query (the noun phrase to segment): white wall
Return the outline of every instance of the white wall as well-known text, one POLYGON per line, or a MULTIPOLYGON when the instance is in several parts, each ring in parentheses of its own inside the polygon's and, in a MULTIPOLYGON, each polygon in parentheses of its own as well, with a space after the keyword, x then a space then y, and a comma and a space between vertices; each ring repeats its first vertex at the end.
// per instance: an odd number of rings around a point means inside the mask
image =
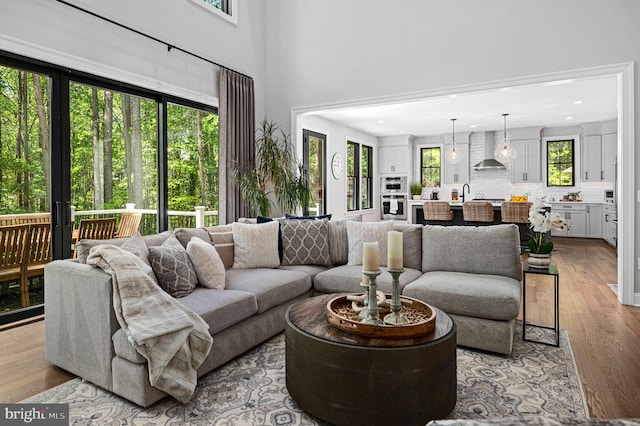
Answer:
MULTIPOLYGON (((567 0, 560 2, 553 0, 494 0, 490 2, 473 0, 405 0, 391 4, 384 0, 324 0, 271 0, 265 11, 269 24, 266 30, 267 47, 266 99, 269 115, 281 123, 293 123, 290 111, 321 106, 336 106, 385 100, 417 93, 444 91, 449 87, 462 88, 499 81, 638 61, 640 57, 640 2, 633 0, 567 0)), ((635 214, 625 219, 634 230, 626 267, 634 272, 632 281, 639 283, 635 255, 640 249, 639 217, 635 214)), ((633 101, 623 103, 630 108, 640 100, 640 68, 636 66, 630 80, 633 87, 633 101)), ((624 176, 633 183, 622 184, 629 196, 640 186, 640 177, 628 167, 624 176)), ((634 108, 630 130, 640 129, 640 108, 634 108)), ((640 284, 635 284, 636 303, 640 303, 640 284)), ((640 150, 635 150, 633 163, 640 164, 640 150)), ((637 146, 637 132, 626 142, 637 146)), ((623 203, 623 213, 633 211, 632 205, 623 203)))
POLYGON ((299 131, 297 152, 302 152, 302 130, 307 129, 326 135, 327 140, 326 152, 327 156, 326 163, 328 165, 326 179, 327 212, 332 214, 332 218, 338 219, 362 213, 363 221, 375 221, 380 219, 379 202, 379 183, 374 178, 374 209, 347 212, 346 199, 346 164, 345 171, 340 179, 335 179, 331 173, 331 159, 334 153, 339 152, 346 163, 346 145, 347 140, 368 145, 374 147, 374 176, 378 176, 377 167, 377 138, 356 130, 324 119, 317 116, 309 115, 301 117, 298 127, 299 131))
MULTIPOLYGON (((0 49, 63 66, 216 106, 218 102, 218 67, 173 49, 169 52, 166 46, 125 30, 52 0, 1 0, 0 5, 0 49)), ((188 0, 156 0, 152 2, 120 0, 71 0, 70 2, 96 13, 253 77, 256 85, 256 118, 264 116, 264 14, 262 2, 239 1, 239 17, 237 26, 209 12, 188 0)))

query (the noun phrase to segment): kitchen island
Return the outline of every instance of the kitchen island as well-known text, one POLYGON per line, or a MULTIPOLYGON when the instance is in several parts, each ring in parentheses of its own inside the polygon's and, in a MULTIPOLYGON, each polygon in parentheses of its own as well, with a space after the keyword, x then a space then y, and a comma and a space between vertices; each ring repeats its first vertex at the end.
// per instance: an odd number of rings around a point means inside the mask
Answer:
MULTIPOLYGON (((418 224, 424 224, 423 202, 429 200, 409 200, 409 206, 410 206, 408 219, 409 223, 418 224)), ((465 225, 463 217, 462 206, 463 202, 448 201, 454 214, 453 222, 446 225, 465 225)), ((494 213, 494 219, 493 224, 501 224, 501 205, 503 200, 498 200, 488 199, 485 201, 490 201, 493 207, 494 213)))

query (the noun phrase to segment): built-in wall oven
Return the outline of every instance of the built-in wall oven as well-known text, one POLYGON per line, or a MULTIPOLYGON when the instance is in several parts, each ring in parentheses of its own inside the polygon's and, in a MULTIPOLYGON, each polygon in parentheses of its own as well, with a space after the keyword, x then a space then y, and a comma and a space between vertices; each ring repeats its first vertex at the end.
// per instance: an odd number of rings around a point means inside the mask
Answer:
POLYGON ((407 176, 387 176, 381 178, 381 219, 386 220, 406 220, 408 207, 407 200, 407 176))

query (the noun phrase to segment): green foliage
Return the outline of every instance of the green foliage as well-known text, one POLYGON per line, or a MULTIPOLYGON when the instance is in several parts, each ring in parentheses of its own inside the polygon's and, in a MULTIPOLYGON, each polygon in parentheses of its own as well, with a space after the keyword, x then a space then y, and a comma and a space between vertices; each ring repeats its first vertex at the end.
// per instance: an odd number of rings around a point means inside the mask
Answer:
POLYGON ((573 169, 574 159, 573 140, 564 140, 562 141, 549 141, 547 144, 547 174, 548 186, 574 186, 574 173, 573 169))
POLYGON ((544 234, 542 233, 531 232, 531 237, 528 242, 528 248, 531 253, 542 254, 548 254, 552 252, 554 246, 551 241, 544 241, 544 234))
POLYGON ((440 186, 441 178, 441 150, 437 147, 431 148, 421 148, 421 164, 422 178, 421 182, 422 186, 429 187, 440 186))
POLYGON ((265 119, 261 121, 256 140, 256 159, 245 166, 234 162, 231 172, 233 178, 240 188, 244 200, 249 203, 254 211, 264 216, 269 216, 272 204, 271 195, 275 197, 278 207, 288 213, 293 213, 298 206, 305 205, 312 199, 312 195, 309 183, 302 172, 302 166, 297 161, 291 145, 286 134, 274 123, 265 119))
POLYGON ((416 182, 415 182, 410 185, 410 190, 412 195, 421 195, 422 191, 422 186, 420 183, 416 182))

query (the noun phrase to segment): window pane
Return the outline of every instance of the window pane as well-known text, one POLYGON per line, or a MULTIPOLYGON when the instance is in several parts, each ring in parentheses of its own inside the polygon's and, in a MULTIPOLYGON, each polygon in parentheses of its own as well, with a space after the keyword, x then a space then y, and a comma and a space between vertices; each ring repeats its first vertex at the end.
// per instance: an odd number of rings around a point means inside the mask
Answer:
POLYGON ((106 90, 101 88, 70 82, 71 164, 72 204, 75 208, 74 219, 77 228, 80 219, 95 217, 119 216, 129 203, 129 209, 144 210, 140 231, 144 234, 154 233, 157 229, 156 207, 157 201, 156 168, 157 146, 157 102, 122 93, 106 90), (95 210, 106 210, 96 214, 95 210))
POLYGON ((372 194, 372 184, 371 186, 372 179, 372 147, 364 145, 362 145, 362 158, 361 167, 362 175, 360 192, 361 190, 361 205, 363 209, 373 207, 372 194))
POLYGON ((347 153, 346 166, 347 174, 346 178, 347 188, 347 211, 358 210, 357 200, 358 164, 357 156, 358 154, 358 145, 353 142, 347 142, 347 153))
MULTIPOLYGON (((21 224, 35 222, 50 222, 51 163, 50 158, 50 110, 51 82, 48 76, 8 67, 0 66, 0 226, 21 224)), ((0 263, 5 267, 0 286, 2 293, 0 299, 0 324, 10 321, 11 313, 25 307, 42 305, 44 301, 44 278, 42 274, 27 278, 28 291, 25 300, 21 299, 20 258, 12 262, 13 255, 20 251, 25 245, 14 245, 11 239, 7 239, 5 249, 0 255, 0 263)), ((44 242, 49 251, 50 239, 44 242)))
POLYGON ((559 141, 547 141, 547 186, 574 186, 574 140, 563 140, 559 141))
POLYGON ((207 112, 169 103, 167 108, 168 122, 168 190, 169 229, 175 229, 181 227, 196 227, 195 215, 197 206, 203 206, 205 210, 205 219, 204 226, 212 226, 218 224, 218 140, 218 115, 207 112))
POLYGON ((422 186, 431 187, 440 186, 441 178, 441 151, 439 147, 435 147, 431 148, 421 148, 421 168, 422 186))

